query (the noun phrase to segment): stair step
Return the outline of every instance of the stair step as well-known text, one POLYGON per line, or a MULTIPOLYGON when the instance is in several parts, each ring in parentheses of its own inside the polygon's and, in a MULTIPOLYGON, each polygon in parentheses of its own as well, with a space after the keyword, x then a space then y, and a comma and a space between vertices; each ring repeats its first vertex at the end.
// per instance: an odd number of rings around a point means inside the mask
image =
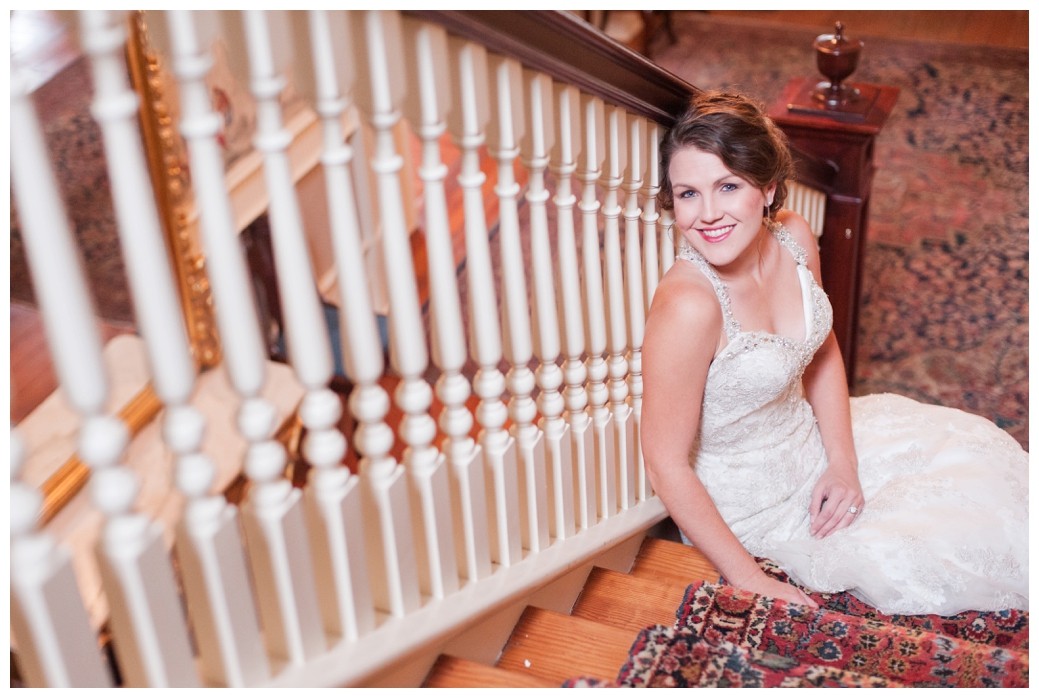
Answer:
POLYGON ((626 630, 584 619, 529 606, 524 612, 512 633, 498 662, 499 667, 524 674, 535 675, 559 687, 567 679, 582 676, 614 680, 628 657, 628 652, 638 631, 626 630))
POLYGON ((640 578, 659 580, 663 579, 674 580, 685 585, 704 580, 715 583, 721 575, 711 562, 696 548, 673 541, 648 537, 644 540, 630 574, 640 578))
POLYGON ((572 611, 573 616, 636 632, 648 626, 659 624, 669 626, 674 625, 677 609, 681 602, 688 584, 669 578, 649 579, 595 567, 590 575, 572 611))
POLYGON ((480 663, 474 661, 448 655, 441 655, 422 684, 426 688, 550 688, 559 686, 559 682, 553 683, 531 673, 522 673, 480 663))

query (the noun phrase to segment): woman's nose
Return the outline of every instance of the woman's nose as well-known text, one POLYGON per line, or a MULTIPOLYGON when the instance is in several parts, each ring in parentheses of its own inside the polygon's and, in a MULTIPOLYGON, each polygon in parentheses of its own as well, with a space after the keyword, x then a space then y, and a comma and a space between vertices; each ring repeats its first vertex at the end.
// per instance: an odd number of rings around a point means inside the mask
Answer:
POLYGON ((717 203, 713 196, 704 196, 702 199, 700 215, 701 220, 708 222, 714 221, 719 217, 721 208, 717 203))

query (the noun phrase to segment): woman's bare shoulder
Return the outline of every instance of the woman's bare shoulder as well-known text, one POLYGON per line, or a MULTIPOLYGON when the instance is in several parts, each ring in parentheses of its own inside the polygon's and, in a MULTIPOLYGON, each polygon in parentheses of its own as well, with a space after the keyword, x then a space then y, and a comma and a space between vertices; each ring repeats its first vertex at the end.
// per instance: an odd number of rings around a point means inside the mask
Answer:
POLYGON ((709 280, 691 264, 678 260, 666 273, 655 290, 647 322, 647 332, 653 326, 662 324, 678 328, 706 330, 716 327, 720 329, 722 322, 721 309, 714 290, 709 280))
POLYGON ((817 240, 808 223, 802 215, 795 211, 787 209, 782 209, 776 215, 776 220, 786 228, 798 243, 804 245, 810 242, 814 245, 817 245, 817 240))

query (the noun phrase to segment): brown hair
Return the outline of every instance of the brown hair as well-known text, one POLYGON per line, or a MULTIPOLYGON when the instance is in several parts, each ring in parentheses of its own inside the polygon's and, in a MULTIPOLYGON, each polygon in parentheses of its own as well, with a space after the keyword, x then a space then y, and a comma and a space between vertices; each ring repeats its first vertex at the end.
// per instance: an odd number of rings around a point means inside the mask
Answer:
POLYGON ((694 97, 689 106, 663 138, 660 145, 661 187, 658 196, 659 205, 665 210, 673 210, 673 191, 669 173, 669 165, 675 154, 684 148, 691 147, 716 155, 731 172, 761 189, 776 185, 775 195, 769 210, 770 217, 781 209, 787 194, 786 181, 794 176, 793 163, 785 135, 766 114, 762 105, 748 97, 714 91, 704 91, 694 97))

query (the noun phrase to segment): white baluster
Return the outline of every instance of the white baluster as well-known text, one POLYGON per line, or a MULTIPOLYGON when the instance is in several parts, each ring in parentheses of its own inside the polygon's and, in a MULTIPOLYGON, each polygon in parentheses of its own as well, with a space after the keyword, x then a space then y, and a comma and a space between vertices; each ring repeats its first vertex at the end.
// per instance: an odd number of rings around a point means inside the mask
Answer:
MULTIPOLYGON (((245 400, 238 419, 243 423, 251 413, 272 414, 274 409, 259 396, 265 380, 265 353, 252 293, 224 181, 223 157, 217 140, 222 118, 212 109, 205 78, 213 63, 203 28, 213 31, 215 17, 208 13, 169 12, 169 26, 174 54, 173 69, 179 80, 182 116, 179 127, 187 143, 196 199, 199 208, 201 236, 207 262, 224 358, 223 365, 237 393, 245 400)), ((237 511, 217 496, 190 503, 178 530, 177 549, 184 575, 184 587, 199 646, 203 673, 213 683, 232 686, 253 685, 265 679, 270 673, 257 617, 257 604, 251 587, 237 511)), ((271 439, 273 420, 264 425, 263 420, 242 432, 248 440, 246 472, 254 476, 256 469, 278 475, 286 460, 281 445, 271 439)))
MULTIPOLYGON (((240 585, 248 581, 243 565, 235 567, 234 556, 244 561, 234 521, 235 516, 220 495, 208 496, 217 470, 209 457, 201 452, 205 426, 203 415, 188 402, 194 390, 195 372, 152 192, 136 122, 136 112, 108 113, 102 124, 121 242, 141 334, 146 344, 156 392, 165 404, 164 438, 176 458, 175 483, 188 500, 177 538, 177 553, 185 579, 183 586, 200 652, 202 673, 210 681, 222 685, 243 683, 243 673, 262 679, 267 675, 266 660, 257 641, 257 623, 251 595, 241 593, 240 585), (211 586, 216 595, 210 598, 205 579, 222 573, 216 568, 219 558, 211 547, 216 534, 220 529, 234 548, 223 551, 232 557, 228 561, 228 582, 236 587, 230 596, 228 587, 211 586), (236 628, 244 646, 252 649, 245 658, 239 657, 233 634, 236 628), (213 569, 205 572, 200 566, 207 556, 213 569)), ((109 61, 95 63, 95 73, 106 71, 108 75, 97 78, 96 101, 135 100, 125 77, 121 42, 109 61)), ((110 31, 122 33, 122 17, 107 17, 110 31)), ((105 21, 100 15, 92 15, 99 23, 105 21)))
POLYGON ((585 347, 584 320, 578 255, 573 212, 577 199, 571 187, 581 151, 581 98, 577 89, 567 85, 556 85, 555 91, 558 132, 551 158, 551 168, 556 177, 556 194, 553 200, 557 213, 557 243, 563 334, 566 419, 570 432, 570 445, 577 525, 584 531, 597 523, 597 475, 595 465, 593 436, 586 387, 587 369, 582 359, 585 347))
POLYGON ((565 539, 575 534, 574 491, 569 427, 562 417, 565 405, 559 389, 563 381, 563 374, 556 362, 560 353, 559 324, 554 277, 554 265, 549 233, 546 204, 550 195, 545 186, 545 175, 555 137, 553 118, 553 84, 548 76, 527 70, 523 78, 529 117, 529 127, 522 142, 523 163, 528 169, 530 178, 526 198, 530 211, 531 273, 534 289, 534 314, 536 325, 537 384, 540 390, 537 404, 542 417, 539 423, 544 444, 544 457, 551 482, 551 499, 549 511, 552 532, 556 539, 565 539))
POLYGON ((510 366, 506 381, 510 392, 509 409, 519 468, 520 519, 523 545, 532 552, 538 552, 549 545, 548 502, 542 434, 536 425, 537 407, 532 396, 536 378, 528 366, 533 356, 529 307, 518 215, 519 184, 515 180, 514 167, 520 152, 520 142, 524 135, 522 68, 516 60, 493 56, 490 61, 494 99, 488 135, 489 150, 498 162, 498 180, 495 190, 499 200, 499 226, 502 308, 505 331, 505 355, 510 366))
POLYGON ((629 116, 627 121, 629 150, 628 163, 622 186, 626 194, 624 213, 625 227, 624 259, 625 263, 625 283, 628 317, 628 403, 630 407, 629 425, 625 435, 627 439, 625 456, 626 470, 621 480, 620 505, 627 508, 646 498, 646 479, 640 442, 640 425, 642 400, 641 349, 644 334, 645 314, 640 236, 640 217, 642 212, 638 204, 638 197, 647 166, 646 135, 646 121, 639 117, 629 116))
POLYGON ((660 238, 660 251, 661 275, 665 274, 675 262, 677 239, 678 233, 674 226, 675 222, 672 210, 662 210, 660 218, 661 235, 660 238))
POLYGON ((459 572, 472 582, 485 578, 492 572, 487 531, 487 495, 480 448, 470 436, 473 419, 466 402, 471 392, 468 381, 462 373, 467 354, 444 184, 448 169, 441 159, 440 140, 447 128, 445 119, 450 106, 451 86, 448 74, 447 34, 442 27, 406 18, 408 66, 415 77, 415 86, 407 92, 406 114, 423 143, 423 156, 419 174, 423 182, 426 246, 429 271, 431 316, 433 323, 433 358, 441 373, 436 385, 437 395, 444 406, 439 422, 445 437, 441 448, 446 454, 452 477, 452 509, 455 515, 454 528, 459 556, 459 572))
POLYGON ((57 546, 49 534, 35 529, 42 505, 42 495, 18 479, 25 455, 17 430, 11 429, 11 476, 10 511, 11 629, 19 645, 14 655, 25 684, 30 687, 111 687, 112 681, 102 662, 96 635, 91 626, 79 592, 68 552, 57 546))
POLYGON ((644 281, 644 310, 648 313, 655 290, 659 282, 660 273, 658 233, 659 214, 656 207, 659 190, 659 143, 662 132, 661 126, 649 121, 646 131, 646 173, 643 182, 643 207, 641 217, 643 223, 644 281))
POLYGON ((489 115, 486 48, 473 43, 451 38, 449 46, 453 92, 461 104, 449 114, 449 128, 462 153, 462 165, 458 180, 463 190, 471 343, 471 354, 479 367, 473 385, 480 402, 477 412, 477 420, 481 427, 479 438, 488 475, 488 497, 491 501, 491 530, 492 558, 504 566, 512 565, 522 558, 516 466, 515 439, 503 428, 508 415, 502 396, 505 388, 505 381, 498 367, 502 357, 500 332, 482 191, 485 175, 480 169, 480 149, 485 139, 484 130, 489 115))
POLYGON ((606 153, 606 137, 603 101, 596 97, 583 96, 582 101, 582 116, 584 143, 578 175, 584 186, 579 206, 582 213, 582 263, 587 336, 586 340, 589 406, 592 421, 594 453, 598 490, 596 495, 599 518, 607 518, 615 512, 615 465, 614 440, 611 435, 612 415, 606 405, 610 395, 605 382, 608 375, 608 365, 602 356, 607 346, 605 308, 598 222, 599 202, 596 196, 596 185, 606 153))
POLYGON ((625 317, 625 297, 619 221, 622 211, 619 200, 619 189, 629 163, 627 116, 622 108, 610 106, 606 111, 606 158, 601 181, 605 187, 604 218, 604 265, 605 269, 608 361, 608 393, 612 427, 606 436, 613 442, 608 448, 614 459, 607 473, 606 486, 603 490, 607 511, 610 515, 633 504, 634 473, 628 451, 631 443, 630 408, 627 403, 628 391, 626 381, 628 366, 625 356, 628 338, 625 317))
MULTIPOLYGON (((82 269, 32 101, 27 96, 25 75, 16 63, 12 65, 10 127, 19 136, 11 140, 10 167, 13 195, 25 233, 23 239, 55 371, 69 402, 84 416, 101 412, 108 392, 93 310, 82 269)), ((107 686, 112 684, 98 652, 84 651, 84 647, 95 647, 97 640, 82 605, 68 553, 56 546, 47 535, 33 530, 41 507, 40 494, 16 481, 24 458, 19 436, 11 431, 11 596, 12 630, 19 643, 18 662, 29 686, 107 686)))
MULTIPOLYGON (((305 445, 305 455, 324 461, 331 451, 342 453, 342 435, 331 431, 339 419, 338 400, 333 394, 323 392, 333 370, 330 346, 306 245, 286 149, 291 137, 283 125, 279 97, 286 84, 275 61, 271 31, 285 20, 254 9, 243 14, 249 59, 251 91, 257 103, 257 129, 253 142, 263 159, 264 177, 270 199, 269 211, 279 296, 281 300, 288 351, 295 373, 307 391, 300 414, 326 443, 315 449, 305 445)), ((325 649, 325 639, 317 601, 313 564, 300 493, 273 468, 274 458, 248 464, 253 486, 242 508, 244 528, 249 546, 268 649, 292 663, 302 663, 325 649)), ((254 440, 271 433, 274 416, 268 405, 247 400, 241 412, 241 429, 254 440)), ((277 44, 283 50, 286 37, 279 37, 277 44)))
MULTIPOLYGON (((323 121, 324 150, 322 155, 333 250, 339 275, 341 345, 344 349, 344 362, 353 376, 362 360, 353 359, 357 346, 370 346, 376 357, 374 371, 364 371, 370 384, 382 371, 381 352, 378 347, 378 335, 365 281, 358 220, 349 168, 353 156, 341 124, 354 79, 352 57, 348 52, 351 40, 348 13, 313 11, 308 16, 316 83, 317 109, 323 121)), ((309 475, 306 496, 322 614, 326 630, 331 634, 354 640, 376 627, 370 586, 362 511, 364 506, 361 479, 333 462, 314 462, 315 468, 309 475)))
POLYGON ((408 447, 405 453, 410 479, 411 501, 395 499, 404 493, 394 489, 393 511, 400 525, 412 520, 413 530, 397 529, 396 546, 412 546, 410 557, 401 549, 395 554, 402 567, 397 572, 401 586, 396 614, 415 610, 420 602, 416 577, 424 590, 437 594, 438 584, 457 584, 450 514, 446 509, 448 484, 440 455, 432 445, 436 427, 428 412, 433 393, 422 377, 428 361, 421 324, 413 266, 403 215, 399 176, 403 160, 397 152, 393 130, 399 121, 404 85, 400 16, 395 12, 364 12, 356 25, 357 64, 368 66, 367 79, 361 81, 358 102, 365 111, 375 132, 375 147, 370 164, 376 175, 382 231, 382 253, 390 305, 391 360, 402 379, 396 391, 397 404, 405 414, 400 433, 408 447))
MULTIPOLYGON (((91 60, 94 94, 91 111, 101 128, 121 243, 134 300, 138 326, 147 344, 154 388, 168 404, 166 431, 168 443, 178 456, 177 481, 181 484, 197 480, 207 486, 213 475, 213 464, 199 453, 202 438, 201 419, 187 404, 193 387, 195 369, 190 358, 180 310, 170 278, 170 268, 156 213, 137 122, 137 97, 128 84, 125 60, 126 16, 122 13, 90 11, 82 13, 82 43, 91 60)), ((83 458, 101 469, 95 475, 95 497, 100 508, 109 514, 98 548, 102 577, 106 580, 116 649, 130 685, 198 685, 187 629, 160 524, 129 513, 137 492, 137 479, 117 463, 128 440, 125 426, 116 419, 90 416, 83 426, 82 441, 83 458)))

